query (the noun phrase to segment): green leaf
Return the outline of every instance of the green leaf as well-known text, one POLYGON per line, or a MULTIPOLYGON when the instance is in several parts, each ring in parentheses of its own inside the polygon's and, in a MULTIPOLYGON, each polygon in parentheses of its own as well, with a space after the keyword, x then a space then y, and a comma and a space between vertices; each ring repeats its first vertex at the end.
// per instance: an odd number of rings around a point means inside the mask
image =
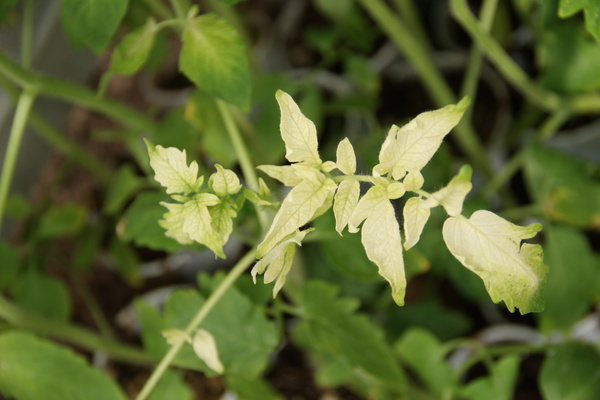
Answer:
POLYGON ((516 355, 506 355, 498 361, 494 363, 490 369, 488 377, 480 378, 468 384, 462 393, 468 400, 486 400, 490 399, 501 400, 509 400, 513 399, 515 386, 520 363, 520 357, 516 355))
POLYGON ((113 215, 120 211, 127 201, 139 190, 144 186, 144 182, 134 171, 131 165, 125 163, 117 172, 113 178, 109 183, 105 197, 103 209, 104 214, 113 215))
POLYGON ((116 31, 127 9, 128 4, 128 0, 62 0, 60 11, 62 24, 72 42, 77 45, 89 47, 98 55, 105 49, 108 44, 110 39, 116 31))
POLYGON ((184 247, 174 239, 165 235, 165 230, 158 224, 163 217, 165 210, 159 203, 166 198, 160 193, 147 191, 137 195, 134 201, 127 209, 117 227, 117 233, 124 241, 131 241, 138 246, 145 247, 155 250, 160 250, 171 252, 184 247))
POLYGON ((14 247, 4 240, 0 240, 0 260, 2 260, 2 267, 0 267, 0 290, 1 290, 12 282, 17 274, 19 267, 19 260, 17 252, 14 247))
POLYGON ((600 228, 600 184, 591 180, 586 182, 562 185, 557 187, 549 193, 544 211, 549 218, 556 221, 564 222, 585 229, 589 229, 600 228))
POLYGON ((313 122, 304 116, 302 112, 290 95, 280 90, 276 91, 276 99, 279 105, 281 113, 281 117, 280 126, 281 136, 284 141, 286 149, 286 159, 292 163, 298 162, 318 168, 322 162, 319 156, 318 149, 318 141, 316 128, 313 122))
POLYGON ((596 40, 600 41, 600 3, 595 0, 560 0, 558 12, 558 16, 562 18, 569 18, 583 9, 584 13, 586 30, 594 36, 596 40))
POLYGON ((334 197, 334 204, 333 208, 336 224, 336 231, 341 235, 358 203, 360 195, 360 185, 358 181, 354 180, 344 180, 339 184, 334 197))
POLYGON ((198 177, 198 164, 194 160, 188 167, 186 157, 186 151, 171 147, 165 148, 159 145, 155 146, 151 144, 148 140, 145 140, 150 158, 150 164, 155 173, 154 179, 166 188, 166 194, 182 193, 186 194, 200 190, 203 182, 203 176, 198 177))
POLYGON ((557 330, 568 331, 572 325, 587 313, 597 295, 596 288, 599 281, 599 265, 592 251, 584 234, 571 228, 551 225, 545 230, 545 247, 546 261, 552 268, 548 276, 545 292, 545 311, 539 315, 541 329, 547 332, 557 330))
POLYGON ((212 95, 246 110, 250 107, 251 82, 245 46, 242 39, 232 26, 226 21, 213 14, 205 14, 193 19, 189 19, 186 25, 182 36, 183 44, 179 59, 179 64, 182 72, 198 87, 212 95))
POLYGON ((520 244, 521 240, 533 237, 541 228, 541 224, 533 224, 527 227, 517 226, 488 211, 478 210, 468 219, 462 216, 451 217, 446 220, 443 227, 443 235, 445 243, 453 256, 482 279, 491 298, 496 303, 503 300, 511 312, 518 307, 521 314, 542 311, 544 307, 542 294, 545 284, 548 267, 543 264, 543 251, 540 245, 520 244))
POLYGON ((17 277, 15 284, 12 288, 12 294, 16 303, 26 309, 44 317, 61 321, 67 321, 71 313, 71 306, 68 289, 62 281, 54 277, 46 275, 31 269, 24 272, 17 277))
POLYGON ((228 374, 226 377, 226 385, 228 389, 233 391, 240 399, 249 400, 282 400, 282 397, 277 394, 264 380, 255 377, 251 379, 243 375, 245 374, 235 375, 228 374))
POLYGON ((181 372, 171 369, 167 369, 164 373, 156 386, 152 391, 149 397, 149 400, 192 400, 194 397, 192 390, 184 380, 181 372))
POLYGON ((304 180, 290 191, 284 200, 280 208, 275 216, 270 228, 262 242, 258 245, 256 258, 261 258, 277 245, 282 239, 291 234, 310 221, 333 194, 337 186, 331 179, 325 177, 325 175, 313 168, 309 167, 305 167, 306 169, 301 170, 297 168, 295 172, 303 174, 304 180))
POLYGON ((559 17, 564 18, 570 17, 581 10, 587 2, 587 0, 560 0, 558 13, 559 17))
POLYGON ((361 231, 361 240, 369 259, 379 267, 379 274, 387 280, 391 286, 393 299, 400 306, 404 304, 404 298, 406 287, 406 283, 400 231, 394 208, 387 195, 387 188, 375 185, 369 189, 359 201, 348 223, 350 232, 356 232, 360 224, 364 221, 361 231))
POLYGON ((549 351, 540 373, 540 388, 545 400, 595 400, 600 398, 600 364, 600 356, 596 347, 574 342, 570 342, 549 351))
POLYGON ((131 75, 137 72, 145 63, 149 55, 153 45, 156 32, 156 23, 150 18, 146 24, 127 34, 116 47, 112 55, 110 64, 108 68, 108 73, 127 75, 131 75))
POLYGON ((4 23, 7 16, 15 7, 17 5, 19 0, 7 0, 0 2, 0 26, 4 23))
POLYGON ((428 220, 431 212, 429 207, 425 204, 427 201, 419 197, 413 197, 408 199, 403 209, 404 227, 405 240, 404 245, 405 250, 408 250, 414 246, 419 240, 426 223, 428 220))
POLYGON ((108 377, 90 366, 83 357, 66 348, 57 345, 47 340, 36 337, 28 333, 16 331, 10 331, 0 334, 0 363, 2 371, 0 375, 0 391, 6 396, 23 400, 78 400, 83 398, 87 400, 127 399, 121 391, 108 377))
MULTIPOLYGON (((210 193, 200 193, 182 204, 161 202, 169 211, 164 215, 164 219, 159 222, 162 227, 166 229, 165 235, 173 238, 182 244, 189 244, 194 241, 204 245, 211 249, 218 257, 225 258, 223 251, 223 245, 221 232, 215 230, 210 212, 207 207, 218 205, 221 201, 218 197, 210 193)), ((223 223, 220 219, 218 223, 223 223)))
POLYGON ((323 282, 315 281, 308 281, 304 287, 300 303, 302 319, 295 329, 294 334, 294 339, 305 338, 300 344, 348 364, 360 376, 365 376, 399 392, 403 391, 406 385, 406 379, 393 356, 390 345, 386 343, 383 333, 378 326, 369 320, 365 315, 357 313, 358 302, 353 299, 347 298, 340 299, 337 295, 338 288, 323 282))
POLYGON ((439 147, 443 139, 460 120, 470 101, 468 97, 464 97, 457 105, 452 105, 433 111, 422 113, 401 128, 395 125, 390 129, 379 154, 379 164, 374 167, 373 171, 374 175, 384 175, 391 173, 393 178, 397 180, 403 178, 408 171, 420 171, 429 161, 439 147))
POLYGON ((43 214, 39 221, 39 225, 36 233, 39 238, 44 239, 50 239, 62 236, 75 235, 83 228, 87 212, 83 206, 77 203, 67 203, 63 205, 51 207, 47 212, 43 214))
POLYGON ((399 340, 394 347, 403 362, 410 366, 416 373, 421 380, 430 388, 437 398, 442 398, 445 391, 449 390, 453 383, 453 371, 446 362, 446 350, 435 336, 428 331, 421 328, 410 328, 399 340))

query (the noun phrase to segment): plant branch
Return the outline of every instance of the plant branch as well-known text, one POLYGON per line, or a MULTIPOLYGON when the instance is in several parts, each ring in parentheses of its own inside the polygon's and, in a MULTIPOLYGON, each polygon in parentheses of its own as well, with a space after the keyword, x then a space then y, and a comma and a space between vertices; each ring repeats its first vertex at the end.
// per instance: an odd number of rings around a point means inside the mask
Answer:
POLYGON ((13 304, 2 296, 0 296, 0 318, 2 318, 15 327, 31 330, 37 333, 60 339, 89 350, 94 351, 100 350, 106 352, 114 359, 134 364, 146 365, 155 361, 155 359, 145 353, 140 349, 102 338, 93 332, 86 329, 56 320, 43 317, 26 311, 13 304))
POLYGON ((0 229, 2 226, 3 218, 7 199, 14 172, 14 168, 17 160, 20 146, 29 114, 36 96, 35 90, 27 89, 21 93, 17 104, 12 127, 10 132, 0 179, 0 229))
POLYGON ((99 98, 96 93, 82 86, 58 79, 47 76, 22 68, 16 64, 8 57, 4 53, 0 52, 0 73, 18 86, 25 89, 29 88, 34 90, 41 94, 76 104, 84 106, 92 110, 100 112, 124 124, 127 128, 137 132, 145 132, 153 134, 156 130, 156 126, 153 121, 142 114, 123 104, 113 100, 104 98, 99 98))
POLYGON ((533 82, 518 65, 486 31, 482 28, 477 20, 470 10, 466 0, 450 0, 450 9, 455 18, 461 25, 477 43, 484 52, 509 81, 531 101, 541 108, 546 110, 553 111, 558 109, 563 106, 562 100, 556 93, 549 91, 533 82))
MULTIPOLYGON (((457 101, 450 87, 436 68, 425 48, 421 47, 400 18, 393 13, 391 9, 380 0, 358 0, 362 5, 377 22, 390 38, 403 52, 421 78, 428 92, 439 108, 457 101)), ((489 177, 493 174, 485 156, 485 150, 479 139, 475 133, 470 122, 467 121, 458 125, 455 129, 457 141, 461 148, 474 164, 483 170, 489 177)))
POLYGON ((21 63, 24 68, 31 68, 32 64, 33 56, 33 29, 34 25, 33 21, 34 17, 33 9, 33 0, 26 0, 24 8, 23 19, 21 34, 21 63))
MULTIPOLYGON (((201 308, 190 322, 184 331, 186 335, 192 336, 193 331, 195 331, 221 298, 234 283, 255 259, 255 249, 253 248, 237 262, 237 263, 229 272, 225 278, 208 298, 201 308)), ((136 398, 136 400, 143 400, 148 397, 166 370, 172 363, 174 359, 185 342, 181 341, 172 346, 160 362, 136 398)))

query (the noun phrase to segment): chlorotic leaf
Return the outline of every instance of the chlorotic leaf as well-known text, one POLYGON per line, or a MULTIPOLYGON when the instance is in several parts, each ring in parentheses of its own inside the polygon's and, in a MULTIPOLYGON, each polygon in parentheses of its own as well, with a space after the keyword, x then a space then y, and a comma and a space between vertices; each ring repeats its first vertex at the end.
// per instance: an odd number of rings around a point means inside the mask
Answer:
POLYGON ((111 61, 108 71, 115 74, 130 75, 136 73, 145 63, 151 51, 154 42, 154 38, 157 31, 155 20, 149 19, 147 23, 126 35, 117 46, 112 54, 111 61))
POLYGON ((168 329, 161 332, 162 335, 165 339, 167 343, 172 346, 176 345, 180 345, 184 343, 191 343, 192 339, 183 330, 179 329, 168 329))
POLYGON ((261 165, 256 168, 268 175, 270 177, 279 181, 285 185, 292 187, 297 185, 302 182, 302 178, 297 174, 292 166, 288 165, 283 166, 267 165, 261 165))
POLYGON ((407 174, 403 180, 403 183, 407 191, 415 191, 421 189, 424 183, 424 179, 420 171, 412 170, 407 173, 407 174))
POLYGON ((128 0, 62 0, 60 6, 60 11, 62 24, 70 39, 77 45, 82 45, 88 47, 98 55, 105 49, 120 23, 126 12, 128 4, 128 0))
POLYGON ((281 136, 284 141, 286 149, 286 159, 292 163, 299 162, 315 167, 319 167, 322 162, 318 153, 318 140, 315 124, 305 116, 290 95, 278 89, 276 97, 281 113, 281 120, 280 124, 281 136))
POLYGON ((401 197, 405 194, 406 191, 404 186, 402 182, 391 182, 387 187, 387 197, 390 199, 397 199, 401 197))
POLYGON ((285 282, 287 274, 291 268, 296 248, 296 245, 301 246, 301 242, 304 238, 312 229, 305 230, 296 232, 291 234, 277 245, 255 264, 251 271, 253 279, 256 283, 256 274, 264 274, 264 283, 266 284, 275 281, 273 289, 273 297, 275 298, 277 294, 285 282))
POLYGON ((67 348, 58 345, 48 340, 37 337, 31 334, 14 330, 8 330, 0 333, 0 393, 9 398, 24 400, 66 400, 83 399, 96 400, 109 399, 122 400, 127 399, 116 384, 98 370, 89 365, 82 356, 67 348))
POLYGON ((166 235, 177 240, 182 244, 190 244, 193 240, 208 247, 219 257, 225 258, 222 247, 223 245, 221 234, 215 230, 212 224, 212 217, 207 207, 219 205, 220 201, 218 197, 209 193, 200 193, 193 198, 188 200, 182 204, 164 203, 160 203, 170 211, 164 215, 164 219, 159 222, 162 227, 167 229, 166 235))
POLYGON ((188 21, 182 36, 183 44, 179 59, 179 64, 182 72, 197 86, 214 96, 246 110, 250 105, 251 85, 250 75, 245 47, 242 39, 236 31, 228 22, 214 14, 205 14, 188 21))
POLYGON ((234 172, 228 169, 223 168, 220 164, 215 164, 215 168, 217 169, 217 172, 211 176, 210 183, 211 181, 212 188, 217 195, 220 196, 232 195, 237 193, 241 190, 242 186, 238 177, 234 172))
POLYGON ((211 219, 211 225, 215 233, 219 235, 221 239, 221 243, 223 244, 227 243, 233 230, 233 219, 238 215, 234 207, 234 203, 230 200, 226 201, 224 198, 219 204, 209 207, 208 209, 211 219))
POLYGON ((468 219, 462 216, 451 217, 446 220, 443 227, 443 238, 451 253, 467 268, 474 272, 482 279, 489 294, 494 302, 504 301, 511 313, 517 307, 521 314, 543 311, 542 291, 545 285, 548 267, 543 264, 543 251, 540 245, 520 244, 521 240, 533 237, 541 228, 541 224, 533 224, 526 227, 517 226, 488 211, 477 211, 468 219))
POLYGON ((395 125, 390 130, 382 146, 379 156, 379 164, 374 167, 373 171, 374 175, 383 175, 391 173, 393 178, 397 180, 403 178, 408 171, 421 170, 429 161, 439 147, 443 139, 460 120, 470 101, 468 97, 464 97, 457 105, 449 105, 443 108, 433 111, 422 113, 401 128, 395 125))
POLYGON ((457 176, 452 179, 447 186, 432 194, 430 198, 425 201, 423 205, 430 207, 434 207, 440 204, 444 207, 447 213, 451 216, 457 216, 461 214, 464 200, 466 196, 470 191, 472 187, 471 180, 472 170, 470 166, 466 165, 462 167, 457 176))
POLYGON ((198 165, 194 160, 188 167, 186 159, 186 151, 177 149, 173 147, 165 148, 159 145, 153 146, 150 142, 146 140, 147 145, 150 158, 150 164, 155 173, 155 180, 159 182, 165 188, 167 194, 180 193, 186 194, 192 192, 198 191, 202 185, 203 181, 203 176, 198 177, 198 165))
POLYGON ((353 175, 356 171, 356 158, 355 153, 353 147, 348 138, 346 138, 339 142, 336 153, 336 164, 339 170, 343 173, 347 175, 353 175))
POLYGON ((424 205, 425 201, 419 197, 413 197, 408 199, 403 209, 404 227, 405 240, 404 247, 407 251, 414 246, 419 240, 424 227, 430 215, 430 208, 424 205))
POLYGON ((339 184, 334 197, 334 203, 333 207, 336 223, 336 231, 341 234, 342 231, 346 226, 356 206, 357 206, 360 195, 360 185, 358 181, 354 180, 344 180, 339 184))
POLYGON ((388 198, 387 190, 377 185, 370 188, 360 200, 348 223, 350 232, 355 232, 364 219, 361 231, 361 240, 368 258, 378 266, 380 275, 386 279, 391 285, 393 299, 399 305, 403 305, 406 285, 400 230, 393 205, 388 198))
POLYGON ((219 358, 217 346, 214 338, 212 334, 206 330, 202 329, 198 329, 195 334, 192 341, 193 350, 200 359, 207 364, 208 367, 221 375, 224 371, 224 367, 219 358))
POLYGON ((314 218, 315 214, 328 200, 333 194, 337 186, 333 181, 314 168, 309 168, 314 171, 303 171, 306 175, 304 180, 290 191, 284 200, 274 219, 270 228, 262 242, 258 245, 257 252, 257 258, 261 258, 272 249, 284 238, 288 235, 294 232, 314 218))

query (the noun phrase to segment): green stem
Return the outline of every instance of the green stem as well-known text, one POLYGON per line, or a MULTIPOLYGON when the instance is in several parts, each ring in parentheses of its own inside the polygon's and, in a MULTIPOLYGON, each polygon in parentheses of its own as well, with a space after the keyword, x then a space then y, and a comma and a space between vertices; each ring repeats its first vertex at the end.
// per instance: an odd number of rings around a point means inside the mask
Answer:
POLYGON ((121 122, 128 128, 137 132, 146 132, 152 134, 156 132, 156 124, 150 119, 143 114, 123 104, 110 99, 102 98, 97 97, 96 93, 82 86, 43 75, 20 67, 4 54, 0 51, 0 73, 18 86, 25 88, 33 88, 41 95, 45 95, 84 106, 92 110, 100 112, 121 122))
POLYGON ((71 271, 71 278, 77 291, 83 300, 90 314, 102 336, 107 339, 113 340, 115 339, 115 335, 111 327, 95 297, 90 291, 86 282, 81 277, 78 271, 71 271))
POLYGON ((488 196, 498 191, 502 186, 508 182, 513 175, 521 168, 526 159, 524 151, 521 151, 515 155, 504 165, 502 169, 491 178, 481 191, 484 196, 488 196))
MULTIPOLYGON (((28 123, 36 132, 41 138, 51 145, 53 149, 78 163, 99 177, 101 181, 105 182, 111 177, 111 171, 93 155, 68 138, 52 126, 32 109, 29 114, 28 123)), ((17 103, 19 95, 18 89, 10 82, 0 75, 0 84, 13 102, 17 103)))
MULTIPOLYGON (((170 0, 171 5, 175 13, 176 18, 183 19, 187 18, 186 17, 186 13, 184 9, 184 5, 182 3, 181 5, 181 0, 170 0)), ((189 3, 187 6, 188 6, 189 9, 189 3)))
POLYGON ((173 14, 170 9, 166 6, 159 0, 143 0, 151 11, 157 16, 164 19, 169 19, 173 18, 173 14))
POLYGON ((551 115, 547 118, 539 129, 537 135, 537 139, 541 141, 545 141, 554 135, 560 128, 571 116, 570 110, 565 108, 557 111, 551 115))
MULTIPOLYGON (((194 330, 196 330, 201 323, 214 307, 220 299, 255 259, 255 250, 254 248, 240 259, 206 301, 188 325, 184 331, 186 335, 191 336, 194 330)), ((183 345, 185 341, 181 341, 170 348, 158 365, 136 398, 136 400, 143 400, 147 398, 166 370, 169 367, 183 345)))
MULTIPOLYGON (((259 192, 259 184, 254 165, 250 158, 249 154, 243 140, 240 132, 235 122, 230 109, 228 105, 221 100, 217 99, 216 103, 228 135, 231 141, 238 159, 240 167, 244 176, 248 188, 256 192, 259 192)), ((267 214, 263 212, 263 210, 256 206, 257 213, 262 230, 265 231, 269 224, 267 214)))
POLYGON ((546 90, 532 81, 519 66, 485 30, 481 26, 470 10, 466 0, 450 0, 450 5, 451 11, 455 18, 490 59, 509 81, 531 101, 543 109, 552 111, 557 110, 563 106, 562 100, 556 93, 546 90))
POLYGON ((93 351, 101 350, 107 353, 114 359, 134 364, 145 365, 150 364, 156 360, 139 349, 105 339, 86 329, 56 320, 43 317, 26 311, 16 306, 2 296, 0 296, 0 317, 15 327, 30 330, 40 334, 56 338, 93 351))
MULTIPOLYGON (((483 58, 483 54, 481 48, 475 45, 471 51, 466 73, 462 85, 461 92, 461 96, 469 96, 472 102, 475 103, 476 94, 483 58)), ((480 17, 480 25, 484 31, 489 32, 492 25, 498 0, 485 0, 482 6, 480 17)), ((472 112, 472 108, 467 109, 463 118, 468 117, 470 120, 470 115, 472 112)))
POLYGON ((431 47, 425 30, 421 22, 420 16, 415 7, 413 0, 394 0, 393 3, 398 12, 410 28, 419 41, 420 46, 425 48, 427 52, 431 47))
POLYGON ((24 8, 23 21, 21 35, 21 63, 24 68, 31 68, 32 64, 33 56, 33 29, 34 25, 33 20, 34 13, 33 12, 33 0, 26 0, 24 8))
POLYGON ((12 127, 10 132, 3 165, 2 172, 0 178, 0 229, 2 226, 3 218, 7 199, 19 150, 27 120, 36 96, 35 90, 25 90, 20 95, 15 113, 12 127))
MULTIPOLYGON (((424 47, 419 46, 418 42, 398 17, 380 0, 357 0, 370 14, 384 31, 388 34, 390 38, 403 52, 421 78, 430 95, 439 108, 457 101, 449 85, 445 82, 424 47)), ((485 156, 485 150, 479 139, 475 133, 470 122, 467 121, 458 125, 455 129, 457 141, 461 148, 474 164, 480 168, 488 175, 493 175, 485 156)))

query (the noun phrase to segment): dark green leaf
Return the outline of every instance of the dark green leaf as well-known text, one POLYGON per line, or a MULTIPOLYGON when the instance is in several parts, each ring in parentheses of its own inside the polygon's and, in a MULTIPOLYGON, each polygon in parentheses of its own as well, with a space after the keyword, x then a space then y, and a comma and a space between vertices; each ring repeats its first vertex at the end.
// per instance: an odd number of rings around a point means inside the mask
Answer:
POLYGON ((596 400, 600 398, 600 356, 596 348, 579 343, 571 342, 549 351, 540 375, 540 387, 545 400, 596 400))
POLYGON ((6 286, 11 283, 16 275, 19 268, 19 264, 18 255, 14 247, 7 242, 0 240, 0 258, 1 262, 0 273, 0 290, 6 286))
POLYGON ((545 209, 547 216, 553 220, 563 222, 585 229, 596 228, 600 228, 600 184, 592 181, 578 184, 569 184, 562 186, 556 187, 549 195, 545 209))
POLYGON ((68 291, 64 283, 60 280, 51 276, 44 275, 32 269, 30 269, 19 276, 13 289, 13 295, 15 302, 24 308, 42 316, 63 321, 67 321, 71 311, 71 306, 68 291))
POLYGON ((303 337, 303 345, 336 359, 344 360, 348 365, 375 380, 396 391, 402 392, 406 385, 406 378, 393 356, 391 347, 386 342, 382 331, 365 316, 356 312, 359 303, 349 298, 337 298, 337 288, 324 282, 310 281, 304 286, 301 302, 302 321, 297 325, 295 337, 303 337))
POLYGON ((550 266, 545 291, 545 311, 539 315, 543 331, 549 332, 554 329, 568 330, 571 326, 587 312, 593 300, 600 275, 600 266, 597 262, 583 234, 571 228, 549 225, 544 230, 546 241, 544 246, 545 250, 545 262, 550 266))
POLYGON ((497 362, 493 364, 489 372, 489 376, 478 379, 471 383, 461 392, 468 400, 486 400, 490 399, 499 400, 510 400, 514 398, 513 394, 520 362, 519 356, 514 355, 510 355, 504 357, 497 362))
POLYGON ((103 212, 109 215, 112 215, 120 211, 127 201, 144 185, 144 181, 138 176, 136 174, 131 166, 125 163, 117 172, 113 178, 109 183, 104 202, 103 212))
POLYGON ((74 203, 68 203, 63 205, 51 207, 39 220, 39 225, 37 229, 37 236, 42 239, 49 239, 61 236, 72 235, 77 234, 83 227, 86 215, 86 210, 80 204, 74 203))
POLYGON ((140 283, 142 278, 140 274, 140 261, 137 254, 128 244, 124 243, 118 238, 113 238, 110 243, 109 250, 115 264, 116 270, 124 280, 133 286, 140 283))
POLYGON ((149 396, 149 400, 191 400, 194 398, 193 393, 189 386, 185 382, 180 371, 176 371, 168 368, 165 372, 149 396))
POLYGON ((29 202, 26 197, 19 193, 15 193, 10 195, 7 202, 5 212, 7 216, 14 219, 21 220, 25 218, 30 214, 31 210, 31 206, 29 202))
POLYGON ((88 47, 98 54, 105 49, 116 30, 127 9, 128 0, 61 0, 61 11, 60 9, 62 23, 71 41, 77 45, 88 47))
POLYGON ((82 399, 91 400, 125 400, 125 396, 115 384, 105 375, 88 365, 84 358, 71 350, 64 348, 44 339, 38 338, 28 333, 13 331, 0 334, 0 362, 2 373, 0 373, 0 391, 6 396, 21 400, 78 400, 82 399))
POLYGON ((1 2, 0 3, 0 24, 1 26, 4 22, 7 16, 14 8, 18 2, 18 0, 5 0, 1 2))
POLYGON ((205 14, 188 22, 183 33, 183 45, 180 55, 179 64, 183 73, 200 88, 212 95, 247 110, 250 106, 251 84, 245 46, 242 39, 229 23, 213 14, 205 14))
POLYGON ((264 380, 255 377, 249 378, 242 374, 240 375, 226 375, 227 388, 236 393, 239 399, 250 400, 279 400, 283 398, 275 392, 264 380))
POLYGON ((442 345, 436 337, 428 331, 418 328, 414 328, 407 331, 395 345, 396 352, 400 355, 401 359, 412 368, 423 382, 435 393, 437 397, 442 398, 442 394, 451 387, 453 379, 453 372, 449 365, 445 362, 446 353, 442 345))
POLYGON ((228 5, 234 5, 238 3, 247 0, 218 0, 221 2, 228 5))

